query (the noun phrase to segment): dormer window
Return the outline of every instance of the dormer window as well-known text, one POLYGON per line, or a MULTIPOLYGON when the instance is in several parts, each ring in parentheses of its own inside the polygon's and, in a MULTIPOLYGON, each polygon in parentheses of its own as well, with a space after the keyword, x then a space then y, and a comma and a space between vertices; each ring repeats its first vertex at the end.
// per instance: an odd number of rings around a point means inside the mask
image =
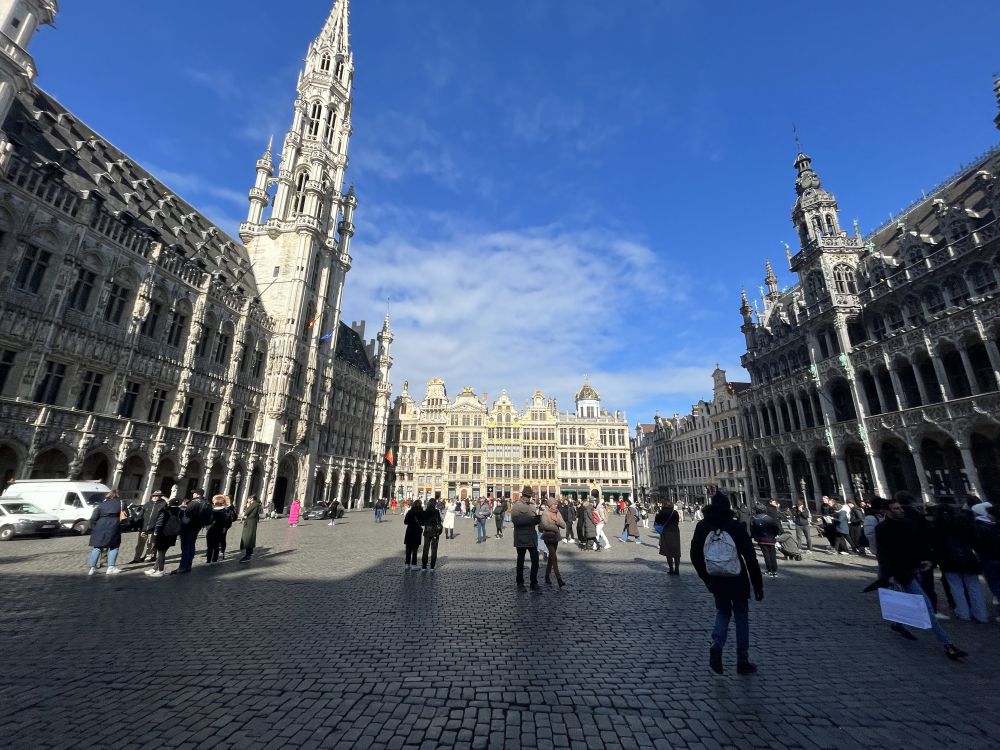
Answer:
POLYGON ((325 53, 321 58, 320 69, 323 72, 329 72, 331 65, 331 57, 329 53, 325 53))

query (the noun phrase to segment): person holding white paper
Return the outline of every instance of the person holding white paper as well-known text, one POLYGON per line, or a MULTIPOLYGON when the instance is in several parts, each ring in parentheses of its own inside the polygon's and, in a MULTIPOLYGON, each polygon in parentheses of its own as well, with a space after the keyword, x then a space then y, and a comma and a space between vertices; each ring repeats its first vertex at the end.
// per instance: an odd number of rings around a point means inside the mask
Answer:
MULTIPOLYGON (((897 584, 903 592, 921 596, 924 600, 930 616, 930 628, 941 643, 948 658, 959 661, 969 655, 953 644, 949 636, 934 616, 933 607, 925 595, 918 579, 919 572, 931 568, 931 553, 924 536, 916 525, 908 519, 902 506, 896 499, 888 502, 885 520, 876 527, 876 545, 879 567, 888 582, 897 584)), ((916 640, 915 636, 901 624, 893 623, 892 630, 908 640, 916 640)))

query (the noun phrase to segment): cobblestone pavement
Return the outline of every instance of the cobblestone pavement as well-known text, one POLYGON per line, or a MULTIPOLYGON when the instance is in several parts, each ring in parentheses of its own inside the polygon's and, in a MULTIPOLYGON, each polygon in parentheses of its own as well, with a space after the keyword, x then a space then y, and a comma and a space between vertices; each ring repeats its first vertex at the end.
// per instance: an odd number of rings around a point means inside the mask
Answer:
MULTIPOLYGON (((17 540, 0 545, 4 661, 0 691, 0 745, 16 748, 439 748, 720 748, 996 748, 1000 731, 995 694, 1000 626, 944 623, 972 656, 966 665, 949 662, 928 632, 911 644, 890 633, 879 618, 876 596, 858 593, 873 576, 871 562, 817 553, 802 563, 781 563, 779 579, 766 579, 766 600, 751 607, 752 657, 761 667, 756 677, 736 677, 731 639, 725 677, 706 669, 711 600, 687 564, 679 577, 667 577, 650 530, 641 545, 616 542, 609 552, 584 552, 566 543, 559 549, 567 588, 534 595, 514 591, 510 537, 475 545, 472 522, 460 518, 456 540, 443 540, 437 574, 403 573, 402 524, 397 516, 377 526, 369 513, 358 511, 333 528, 320 521, 291 529, 281 520, 261 524, 259 554, 250 565, 237 565, 235 553, 221 565, 205 567, 200 556, 191 575, 150 579, 133 567, 119 577, 85 576, 86 539, 17 540)), ((136 537, 129 533, 122 548, 128 560, 136 537)), ((694 525, 685 523, 685 545, 694 525)))

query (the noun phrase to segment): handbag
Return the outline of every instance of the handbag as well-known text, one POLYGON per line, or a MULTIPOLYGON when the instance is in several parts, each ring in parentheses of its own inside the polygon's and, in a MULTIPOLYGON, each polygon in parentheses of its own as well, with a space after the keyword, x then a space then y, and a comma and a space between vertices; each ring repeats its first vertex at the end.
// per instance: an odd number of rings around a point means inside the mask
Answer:
POLYGON ((621 542, 627 542, 629 537, 627 527, 623 530, 623 531, 619 538, 621 542))
POLYGON ((662 524, 654 524, 654 530, 658 535, 662 534, 664 529, 664 525, 662 524))
POLYGON ((916 628, 926 630, 931 629, 930 615, 924 594, 913 594, 892 588, 878 588, 881 613, 884 620, 910 626, 916 628))

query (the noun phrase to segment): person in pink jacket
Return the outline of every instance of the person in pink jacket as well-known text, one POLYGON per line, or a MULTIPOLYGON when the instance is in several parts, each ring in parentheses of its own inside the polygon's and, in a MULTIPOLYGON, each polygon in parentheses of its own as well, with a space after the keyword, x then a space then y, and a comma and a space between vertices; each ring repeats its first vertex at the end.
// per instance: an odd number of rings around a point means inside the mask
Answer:
POLYGON ((291 527, 295 527, 298 525, 299 521, 301 506, 300 502, 297 498, 292 500, 289 511, 288 522, 291 527))

